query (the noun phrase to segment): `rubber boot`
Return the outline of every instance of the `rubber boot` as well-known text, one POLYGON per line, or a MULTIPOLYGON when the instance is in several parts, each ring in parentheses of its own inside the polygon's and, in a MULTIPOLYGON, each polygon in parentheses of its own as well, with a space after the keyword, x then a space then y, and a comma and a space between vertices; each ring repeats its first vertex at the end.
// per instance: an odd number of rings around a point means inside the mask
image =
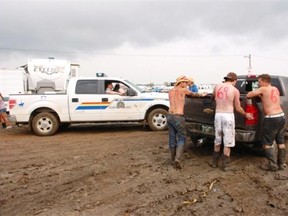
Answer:
POLYGON ((209 163, 210 166, 214 168, 217 168, 218 167, 218 163, 220 156, 220 150, 219 152, 213 151, 212 158, 212 159, 209 163))
POLYGON ((221 169, 224 171, 228 171, 227 167, 229 166, 230 160, 230 156, 224 155, 223 153, 222 158, 222 165, 221 169))
POLYGON ((266 148, 268 149, 264 149, 265 155, 268 160, 268 163, 266 164, 261 165, 260 167, 262 170, 269 171, 277 171, 278 169, 277 160, 274 150, 274 148, 266 148))
POLYGON ((181 162, 180 164, 182 156, 184 149, 184 144, 182 145, 177 146, 176 151, 175 164, 175 168, 178 169, 182 169, 181 162))
POLYGON ((176 148, 170 148, 171 160, 171 165, 174 165, 175 163, 176 152, 176 148))
POLYGON ((284 170, 285 166, 286 166, 285 162, 286 156, 286 148, 278 148, 278 166, 279 170, 284 170))

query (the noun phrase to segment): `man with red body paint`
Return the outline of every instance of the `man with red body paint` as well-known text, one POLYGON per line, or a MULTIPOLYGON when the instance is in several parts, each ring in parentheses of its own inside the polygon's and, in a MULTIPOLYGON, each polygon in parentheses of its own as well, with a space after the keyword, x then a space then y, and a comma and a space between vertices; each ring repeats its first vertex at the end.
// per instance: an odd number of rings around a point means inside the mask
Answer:
POLYGON ((286 126, 286 119, 280 104, 280 95, 279 91, 276 87, 271 85, 271 79, 270 75, 266 74, 258 75, 258 83, 260 87, 256 90, 249 92, 246 96, 249 98, 256 97, 260 97, 261 99, 265 116, 263 123, 261 141, 266 156, 269 162, 260 166, 260 168, 264 170, 271 171, 283 170, 286 166, 285 162, 286 156, 285 140, 284 137, 286 126), (278 147, 278 162, 274 150, 273 145, 274 139, 278 147))
POLYGON ((222 166, 222 170, 225 171, 230 160, 230 154, 231 150, 230 148, 235 146, 235 124, 234 109, 250 120, 253 119, 252 115, 245 112, 241 106, 240 99, 240 95, 239 91, 235 86, 237 80, 237 76, 234 72, 230 72, 224 78, 224 82, 221 83, 215 86, 213 90, 213 96, 216 102, 216 110, 214 122, 215 130, 215 134, 214 149, 213 153, 212 160, 209 164, 214 168, 218 167, 218 163, 220 156, 221 145, 223 140, 224 147, 223 149, 222 166))

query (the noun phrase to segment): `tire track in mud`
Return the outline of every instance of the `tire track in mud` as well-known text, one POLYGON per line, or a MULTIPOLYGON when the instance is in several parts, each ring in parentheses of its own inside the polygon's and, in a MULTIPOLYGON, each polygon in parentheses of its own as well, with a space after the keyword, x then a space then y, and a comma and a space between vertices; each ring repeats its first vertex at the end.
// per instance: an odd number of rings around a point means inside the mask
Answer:
POLYGON ((62 165, 64 164, 62 163, 57 164, 54 160, 54 164, 46 163, 37 164, 33 163, 24 166, 17 170, 11 170, 3 184, 0 188, 5 187, 6 190, 7 200, 11 199, 15 202, 8 202, 11 206, 10 209, 7 203, 7 215, 19 213, 19 210, 28 215, 33 213, 36 209, 41 208, 41 204, 45 204, 50 203, 49 206, 63 198, 62 195, 64 191, 74 190, 77 184, 73 185, 74 182, 78 182, 94 174, 94 171, 84 167, 91 167, 91 163, 85 163, 80 166, 73 166, 71 169, 71 164, 62 165), (26 201, 25 203, 21 202, 24 197, 26 201), (13 210, 13 206, 17 206, 17 209, 13 210), (39 207, 31 207, 35 205, 39 207), (26 209, 30 209, 26 213, 26 209))
MULTIPOLYGON (((110 178, 104 175, 107 172, 105 167, 109 167, 109 163, 105 163, 106 157, 109 161, 111 157, 119 155, 119 153, 108 153, 108 156, 105 152, 96 157, 101 162, 99 167, 95 166, 94 158, 87 164, 87 155, 83 154, 86 158, 82 161, 75 162, 81 164, 79 168, 78 166, 71 168, 71 167, 75 161, 68 158, 59 158, 46 161, 46 159, 35 157, 31 158, 24 156, 25 160, 24 165, 16 170, 10 170, 10 174, 6 177, 9 182, 9 177, 20 180, 12 182, 14 187, 11 191, 15 191, 15 194, 11 194, 11 197, 19 200, 24 196, 29 203, 30 202, 40 206, 41 210, 41 203, 50 203, 49 206, 53 206, 53 203, 57 203, 57 200, 61 200, 63 197, 55 194, 70 190, 69 194, 73 194, 73 189, 79 182, 83 182, 92 177, 94 182, 95 177, 103 175, 105 179, 110 178), (84 167, 91 167, 86 172, 84 167), (44 186, 42 180, 46 182, 44 186), (16 189, 15 184, 19 184, 16 189), (46 186, 49 190, 45 191, 46 186), (68 187, 67 185, 72 185, 72 187, 68 187), (58 179, 62 179, 60 183, 58 179), (33 188, 41 188, 41 190, 37 189, 33 188), (44 188, 44 192, 40 191, 44 188), (34 203, 36 199, 38 203, 34 203), (61 166, 61 169, 56 168, 61 166), (28 196, 32 197, 30 200, 28 196), (62 178, 58 177, 62 175, 62 178), (74 173, 74 175, 70 173, 74 173)), ((116 140, 118 140, 123 137, 123 135, 127 136, 125 133, 119 136, 114 136, 115 140, 111 139, 109 145, 117 144, 116 140)), ((24 204, 22 209, 25 214, 25 208, 33 209, 27 212, 27 214, 31 214, 37 210, 24 204)), ((134 138, 140 137, 139 138, 143 139, 141 135, 134 134, 134 138)), ((90 146, 88 149, 89 154, 91 150, 95 150, 96 149, 90 146)), ((76 151, 80 148, 75 146, 72 141, 72 143, 76 151)), ((90 191, 98 191, 94 186, 90 191)), ((98 142, 107 139, 102 137, 102 140, 98 138, 98 142)), ((15 204, 21 208, 21 202, 15 204)), ((127 140, 121 143, 127 145, 127 140)), ((13 208, 9 209, 9 207, 6 209, 13 211, 13 208)), ((52 146, 51 151, 55 150, 52 146)), ((60 151, 60 157, 63 156, 60 151)), ((82 156, 74 156, 78 158, 82 156)), ((47 150, 45 154, 49 153, 47 150)), ((4 185, 8 188, 10 186, 4 185)), ((113 175, 116 175, 115 171, 113 175)), ((75 195, 76 198, 79 195, 75 195)), ((87 154, 87 147, 86 152, 87 154)))

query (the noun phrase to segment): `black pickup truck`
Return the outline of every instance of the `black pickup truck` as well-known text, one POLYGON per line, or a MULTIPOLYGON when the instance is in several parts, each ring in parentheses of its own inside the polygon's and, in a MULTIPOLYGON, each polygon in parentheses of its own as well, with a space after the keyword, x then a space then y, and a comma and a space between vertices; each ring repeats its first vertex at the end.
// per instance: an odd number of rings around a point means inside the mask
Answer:
MULTIPOLYGON (((242 116, 242 115, 235 111, 235 134, 236 144, 246 144, 250 146, 258 146, 260 142, 261 128, 264 117, 263 109, 260 98, 249 99, 245 97, 248 92, 258 88, 258 78, 254 75, 248 76, 244 75, 239 76, 235 86, 240 92, 240 97, 241 105, 246 112, 253 114, 254 120, 248 120, 242 116)), ((208 94, 205 98, 186 97, 185 102, 184 113, 187 130, 187 134, 191 139, 194 144, 204 139, 214 139, 214 125, 215 105, 215 101, 212 96, 212 94, 208 94)), ((288 77, 271 75, 271 84, 279 89, 281 101, 281 105, 287 119, 288 117, 288 77)), ((286 126, 286 140, 288 133, 288 126, 286 126)))

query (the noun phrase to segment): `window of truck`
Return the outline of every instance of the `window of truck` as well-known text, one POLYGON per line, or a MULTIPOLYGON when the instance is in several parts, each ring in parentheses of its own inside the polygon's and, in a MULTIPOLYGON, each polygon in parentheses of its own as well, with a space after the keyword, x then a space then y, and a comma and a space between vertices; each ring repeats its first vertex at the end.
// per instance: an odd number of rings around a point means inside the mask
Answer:
POLYGON ((245 94, 258 88, 258 81, 256 80, 250 80, 242 79, 238 79, 236 83, 235 87, 239 90, 240 94, 245 94))
POLYGON ((271 79, 271 85, 277 87, 279 91, 281 97, 282 95, 283 97, 283 89, 281 87, 280 80, 278 79, 271 79))
POLYGON ((143 93, 144 91, 139 87, 133 83, 127 80, 124 81, 127 83, 135 89, 140 92, 143 93))
MULTIPOLYGON (((238 79, 235 86, 240 92, 240 94, 246 94, 251 91, 253 91, 259 88, 258 79, 247 79, 249 80, 243 79, 238 79)), ((280 80, 278 79, 273 79, 272 77, 271 81, 271 85, 277 87, 280 93, 280 96, 283 96, 283 89, 281 87, 280 80)))
POLYGON ((98 84, 97 80, 78 80, 76 84, 75 93, 78 94, 100 94, 97 91, 97 84, 98 84))
POLYGON ((112 84, 112 91, 119 92, 125 91, 130 87, 128 86, 124 83, 120 81, 116 80, 105 80, 105 86, 104 90, 106 93, 106 89, 108 85, 108 84, 112 84))

